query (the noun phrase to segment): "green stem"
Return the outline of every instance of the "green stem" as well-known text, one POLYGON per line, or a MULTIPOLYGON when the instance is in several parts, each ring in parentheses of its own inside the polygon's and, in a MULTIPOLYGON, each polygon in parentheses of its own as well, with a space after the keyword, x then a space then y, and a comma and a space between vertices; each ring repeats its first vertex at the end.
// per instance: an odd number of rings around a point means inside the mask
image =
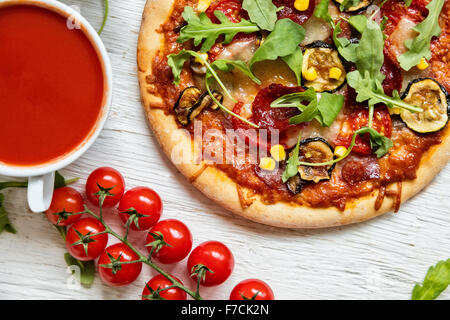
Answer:
POLYGON ((261 128, 258 125, 254 124, 246 119, 238 115, 227 108, 220 103, 221 102, 217 100, 212 93, 207 82, 206 83, 206 88, 208 92, 208 93, 214 102, 215 103, 224 111, 253 127, 257 129, 261 128))
POLYGON ((373 123, 374 109, 374 105, 369 105, 369 110, 368 123, 368 127, 371 128, 372 128, 373 123))
POLYGON ((313 163, 303 162, 299 162, 299 165, 309 166, 314 167, 327 166, 332 165, 341 161, 347 157, 351 152, 356 142, 356 138, 359 133, 356 131, 353 135, 351 143, 349 147, 345 153, 344 154, 344 155, 332 161, 321 163, 313 163))
POLYGON ((172 286, 178 288, 184 291, 188 294, 193 298, 197 300, 202 300, 202 298, 197 291, 195 292, 189 289, 184 286, 169 274, 155 264, 148 258, 133 246, 127 239, 123 237, 118 234, 113 230, 98 216, 88 209, 86 208, 85 212, 101 222, 105 228, 105 231, 126 245, 134 252, 139 256, 139 260, 132 262, 134 263, 138 262, 142 262, 146 264, 162 275, 174 284, 172 286))
POLYGON ((7 188, 25 188, 28 186, 28 182, 26 181, 11 181, 9 182, 0 182, 0 190, 6 189, 7 188))
POLYGON ((104 0, 104 15, 103 19, 102 24, 98 32, 99 36, 102 33, 107 21, 109 9, 109 2, 108 0, 104 0))

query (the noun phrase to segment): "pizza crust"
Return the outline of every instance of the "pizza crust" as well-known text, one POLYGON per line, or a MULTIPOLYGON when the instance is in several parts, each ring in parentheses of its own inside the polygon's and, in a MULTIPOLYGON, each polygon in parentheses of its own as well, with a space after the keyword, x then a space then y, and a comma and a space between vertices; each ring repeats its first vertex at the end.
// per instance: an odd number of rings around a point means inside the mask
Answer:
MULTIPOLYGON (((178 163, 174 160, 180 147, 189 150, 195 148, 194 143, 185 130, 179 128, 173 115, 166 115, 160 107, 161 99, 149 93, 146 78, 151 72, 151 65, 154 57, 161 45, 162 37, 156 30, 165 22, 171 11, 174 0, 159 1, 155 0, 147 0, 143 15, 137 50, 138 73, 143 106, 150 125, 165 153, 183 175, 191 180, 192 184, 208 197, 217 203, 231 211, 250 220, 260 223, 278 227, 291 228, 320 228, 344 225, 361 222, 392 211, 395 204, 394 198, 385 197, 382 205, 379 210, 375 210, 375 201, 378 195, 378 191, 348 204, 344 213, 333 207, 324 209, 299 206, 283 202, 267 205, 262 202, 258 194, 248 198, 248 203, 243 206, 242 200, 243 195, 251 194, 251 190, 239 186, 223 172, 211 166, 205 168, 206 164, 184 163, 178 163)), ((450 158, 450 130, 448 125, 443 135, 441 144, 432 147, 423 155, 415 180, 402 182, 402 203, 418 193, 429 184, 432 180, 447 163, 450 158)), ((396 183, 387 188, 396 190, 396 183)))

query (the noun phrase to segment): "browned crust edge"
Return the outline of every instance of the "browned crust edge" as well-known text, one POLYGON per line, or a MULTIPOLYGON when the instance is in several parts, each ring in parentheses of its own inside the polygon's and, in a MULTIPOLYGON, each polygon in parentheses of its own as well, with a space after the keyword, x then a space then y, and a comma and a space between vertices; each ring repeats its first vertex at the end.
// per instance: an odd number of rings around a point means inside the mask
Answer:
MULTIPOLYGON (((231 211, 250 220, 267 225, 288 228, 320 228, 345 225, 364 221, 378 216, 393 210, 394 198, 386 198, 378 211, 373 207, 377 197, 377 191, 348 205, 344 213, 333 207, 324 209, 298 206, 282 202, 269 205, 263 203, 258 196, 254 196, 254 201, 243 210, 235 182, 229 178, 226 174, 209 165, 192 183, 196 187, 209 198, 231 211)), ((155 0, 147 0, 143 15, 137 51, 138 74, 143 106, 150 125, 164 151, 172 162, 172 155, 181 147, 189 149, 194 148, 191 137, 184 131, 178 128, 175 119, 172 115, 167 115, 159 108, 160 98, 149 93, 147 89, 146 76, 151 73, 151 64, 155 55, 161 44, 161 36, 155 31, 169 17, 174 0, 159 1, 155 0)), ((447 127, 444 135, 442 144, 432 147, 423 157, 415 180, 403 182, 402 203, 418 193, 429 184, 432 180, 447 163, 450 158, 450 131, 447 127)), ((204 164, 180 164, 174 163, 178 170, 189 179, 201 170, 204 164)), ((246 194, 252 191, 243 189, 246 194)), ((396 189, 395 185, 387 188, 396 189)))

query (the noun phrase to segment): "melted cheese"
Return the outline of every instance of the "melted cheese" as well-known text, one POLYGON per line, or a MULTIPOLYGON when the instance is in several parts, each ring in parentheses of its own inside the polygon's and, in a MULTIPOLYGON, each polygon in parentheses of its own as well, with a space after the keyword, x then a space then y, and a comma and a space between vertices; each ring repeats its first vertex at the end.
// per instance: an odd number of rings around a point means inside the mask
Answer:
POLYGON ((418 33, 412 29, 417 24, 411 20, 404 16, 399 22, 395 29, 392 33, 389 38, 391 43, 389 50, 392 54, 398 58, 399 56, 407 51, 407 49, 404 44, 406 40, 414 38, 418 33))

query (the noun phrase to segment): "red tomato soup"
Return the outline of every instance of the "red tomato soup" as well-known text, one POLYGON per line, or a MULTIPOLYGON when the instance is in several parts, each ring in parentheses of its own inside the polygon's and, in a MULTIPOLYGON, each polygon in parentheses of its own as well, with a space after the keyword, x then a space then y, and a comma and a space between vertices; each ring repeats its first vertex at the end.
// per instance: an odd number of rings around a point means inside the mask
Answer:
POLYGON ((50 10, 30 5, 14 5, 0 8, 0 162, 13 165, 26 166, 47 163, 72 151, 91 133, 99 117, 102 106, 105 85, 103 75, 102 64, 94 47, 82 30, 68 29, 66 25, 66 18, 50 10))

